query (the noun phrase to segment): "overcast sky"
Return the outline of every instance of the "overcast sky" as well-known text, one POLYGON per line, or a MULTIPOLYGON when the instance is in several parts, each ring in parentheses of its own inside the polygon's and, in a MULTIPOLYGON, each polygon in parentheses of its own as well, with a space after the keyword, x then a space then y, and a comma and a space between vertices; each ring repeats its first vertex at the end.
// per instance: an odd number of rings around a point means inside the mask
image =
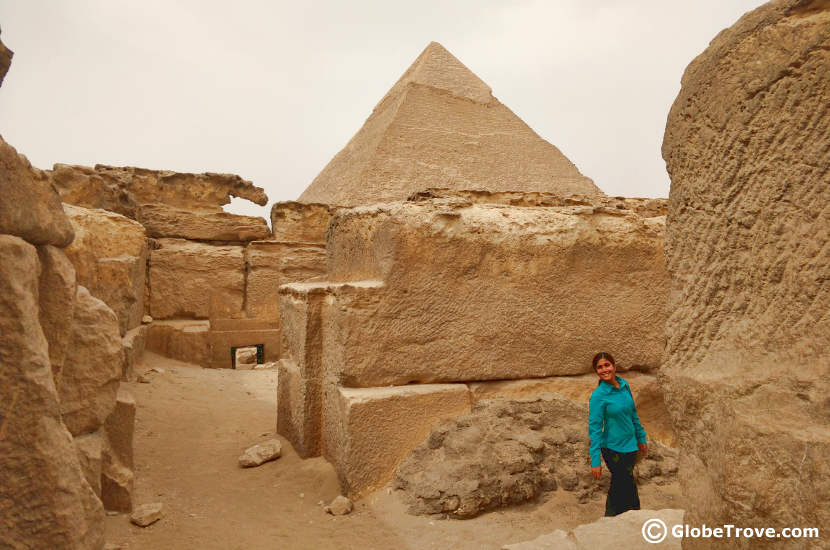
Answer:
MULTIPOLYGON (((180 171, 236 173, 265 189, 271 201, 294 200, 369 117, 373 107, 432 39, 441 43, 492 88, 494 95, 543 137, 555 145, 608 195, 667 197, 670 182, 660 152, 667 113, 677 94, 684 69, 717 33, 763 2, 756 0, 672 0, 418 1, 283 2, 260 0, 0 0, 0 38, 16 54, 0 92, 0 134, 38 167, 49 168, 55 163, 128 165, 180 171)), ((235 200, 230 211, 268 217, 266 209, 235 200)))

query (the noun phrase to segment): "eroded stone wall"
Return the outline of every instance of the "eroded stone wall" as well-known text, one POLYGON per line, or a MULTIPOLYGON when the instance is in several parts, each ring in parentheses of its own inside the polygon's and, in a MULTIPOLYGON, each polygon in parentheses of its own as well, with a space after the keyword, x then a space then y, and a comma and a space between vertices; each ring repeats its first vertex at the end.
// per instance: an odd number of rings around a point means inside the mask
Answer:
MULTIPOLYGON (((708 49, 687 67, 681 89, 668 118, 662 153, 672 180, 667 226, 667 262, 672 278, 665 367, 666 403, 679 437, 682 477, 691 524, 822 528, 830 522, 830 413, 827 408, 830 375, 827 346, 830 337, 830 176, 830 5, 820 1, 775 1, 760 7, 714 38, 708 49)), ((813 540, 686 540, 683 548, 819 548, 823 543, 813 540)))

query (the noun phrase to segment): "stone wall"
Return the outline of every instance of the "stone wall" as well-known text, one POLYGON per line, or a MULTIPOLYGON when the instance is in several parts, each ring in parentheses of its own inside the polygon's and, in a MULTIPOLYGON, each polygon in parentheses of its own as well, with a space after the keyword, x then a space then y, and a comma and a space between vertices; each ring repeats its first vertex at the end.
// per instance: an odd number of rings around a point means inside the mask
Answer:
MULTIPOLYGON (((34 168, 10 146, 0 139, 0 264, 0 547, 100 550, 104 545, 104 502, 112 493, 103 481, 111 471, 104 458, 110 451, 110 437, 119 439, 123 452, 132 452, 132 423, 128 420, 113 423, 109 432, 105 427, 115 410, 124 353, 118 319, 111 309, 78 284, 77 273, 64 250, 76 235, 46 174, 34 168)), ((122 487, 122 503, 127 510, 131 504, 132 472, 122 487)))
MULTIPOLYGON (((830 339, 830 207, 830 147, 830 7, 825 1, 773 1, 743 16, 735 25, 717 35, 704 53, 689 65, 667 123, 662 151, 672 180, 667 226, 667 260, 672 279, 665 374, 666 403, 679 438, 682 477, 690 524, 823 528, 830 522, 830 418, 827 407, 830 379, 827 343, 830 339)), ((751 541, 684 539, 683 548, 818 548, 821 541, 756 539, 751 541)))
POLYGON ((278 432, 286 436, 302 456, 323 455, 335 465, 345 491, 356 497, 388 481, 397 463, 428 434, 433 422, 468 412, 474 395, 466 383, 590 373, 590 357, 599 350, 613 350, 622 368, 658 368, 663 347, 668 278, 663 261, 664 200, 646 207, 646 201, 602 198, 593 204, 590 198, 534 195, 442 192, 436 190, 414 196, 411 201, 337 210, 328 228, 328 271, 326 277, 280 287, 284 356, 278 377, 278 432), (402 425, 393 418, 408 418, 403 435, 394 433, 402 425), (390 434, 363 442, 365 434, 390 434), (643 207, 644 216, 630 208, 643 207))

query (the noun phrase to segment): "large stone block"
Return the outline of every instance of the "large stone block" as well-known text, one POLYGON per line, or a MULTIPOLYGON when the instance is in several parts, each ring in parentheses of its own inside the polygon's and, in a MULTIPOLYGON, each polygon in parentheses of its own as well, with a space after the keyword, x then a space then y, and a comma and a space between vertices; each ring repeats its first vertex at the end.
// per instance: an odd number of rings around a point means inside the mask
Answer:
POLYGON ((279 286, 284 283, 301 281, 325 274, 326 258, 325 246, 321 244, 269 241, 256 241, 249 244, 246 250, 246 267, 247 273, 246 296, 246 314, 252 318, 279 320, 279 315, 279 286))
MULTIPOLYGON (((590 359, 597 351, 611 351, 623 367, 657 368, 663 351, 668 279, 663 260, 663 217, 643 217, 630 210, 582 205, 540 208, 474 204, 457 199, 388 204, 338 211, 330 224, 328 279, 335 282, 327 292, 327 353, 335 360, 325 368, 341 377, 344 385, 354 387, 479 380, 528 378, 591 372, 590 359)), ((280 292, 297 295, 307 286, 288 284, 280 292)))
POLYGON ((70 219, 76 235, 71 245, 64 250, 77 270, 78 283, 86 287, 92 295, 104 301, 118 316, 121 335, 140 324, 144 309, 144 293, 148 248, 144 228, 138 223, 122 215, 99 209, 91 209, 65 204, 64 209, 70 219))
POLYGON ((266 239, 272 235, 264 218, 232 214, 225 212, 211 212, 193 211, 176 208, 161 204, 142 204, 138 210, 138 221, 146 228, 148 236, 158 238, 166 237, 205 241, 222 241, 243 242, 266 239))
POLYGON ((164 356, 186 362, 208 367, 210 363, 210 342, 209 337, 210 321, 155 321, 150 326, 146 344, 146 349, 164 356))
POLYGON ((241 317, 243 312, 244 288, 244 267, 243 247, 212 245, 177 239, 159 239, 157 248, 150 252, 149 283, 150 291, 150 313, 154 319, 193 318, 199 319, 241 317))
POLYGON ((100 430, 94 432, 78 436, 73 439, 78 455, 79 462, 85 478, 97 496, 101 497, 102 452, 104 440, 100 430))
POLYGON ((150 325, 144 324, 128 331, 122 339, 122 344, 124 351, 124 363, 122 375, 122 380, 127 381, 133 380, 132 379, 135 368, 140 362, 146 347, 147 338, 150 331, 150 325))
POLYGON ((37 249, 16 237, 0 234, 0 365, 0 538, 3 544, 12 548, 41 548, 99 550, 103 545, 103 507, 83 475, 71 436, 62 422, 47 349, 48 344, 39 324, 38 276, 39 268, 37 249))
POLYGON ((105 443, 103 447, 101 477, 101 499, 106 509, 124 512, 131 511, 134 482, 133 463, 134 465, 133 445, 136 405, 134 398, 126 389, 119 388, 116 406, 104 424, 105 443))
POLYGON ((62 250, 50 245, 38 246, 38 252, 41 269, 39 284, 40 314, 40 324, 48 342, 49 355, 54 375, 58 375, 63 365, 72 334, 72 323, 77 289, 76 274, 74 267, 62 250))
POLYGON ((277 433, 288 439, 299 456, 305 458, 321 455, 321 423, 322 417, 321 380, 307 377, 291 359, 282 359, 278 367, 277 402, 277 433))
POLYGON ((71 343, 67 352, 64 366, 56 380, 63 421, 74 436, 90 433, 100 428, 115 406, 117 390, 122 373, 123 353, 117 319, 112 310, 100 300, 94 297, 82 286, 78 286, 73 318, 71 343))
MULTIPOLYGON (((665 374, 666 404, 678 435, 682 460, 680 473, 688 509, 687 522, 696 525, 732 524, 748 527, 826 526, 830 521, 830 417, 827 410, 830 378, 827 344, 830 339, 830 211, 829 144, 830 129, 830 10, 825 2, 773 1, 743 16, 735 25, 717 35, 684 72, 682 87, 668 117, 662 151, 672 181, 667 222, 667 264, 672 277, 665 374)), ((814 541, 755 539, 752 548, 806 548, 814 541)), ((728 548, 734 540, 686 539, 683 548, 728 548)))
POLYGON ((333 213, 338 207, 326 204, 305 203, 290 201, 276 203, 272 206, 271 215, 273 238, 278 241, 300 243, 313 243, 324 244, 326 240, 326 233, 329 222, 333 213))
POLYGON ((469 389, 463 384, 427 384, 398 387, 372 388, 331 388, 330 417, 323 423, 323 455, 335 465, 344 493, 353 498, 358 497, 390 481, 398 464, 409 452, 426 439, 433 424, 440 420, 470 413, 469 389))
POLYGON ((0 234, 9 234, 18 236, 35 245, 52 245, 65 248, 74 238, 73 230, 61 207, 60 198, 45 173, 31 166, 25 156, 21 155, 10 145, 0 138, 0 214, 0 234))

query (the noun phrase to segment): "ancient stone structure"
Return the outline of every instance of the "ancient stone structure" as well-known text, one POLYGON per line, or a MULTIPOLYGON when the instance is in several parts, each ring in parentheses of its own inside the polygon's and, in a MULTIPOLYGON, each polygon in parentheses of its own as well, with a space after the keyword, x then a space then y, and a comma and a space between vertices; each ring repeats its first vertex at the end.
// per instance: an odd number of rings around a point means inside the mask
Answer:
POLYGON ((325 278, 280 287, 280 306, 286 355, 279 370, 278 429, 303 457, 322 454, 335 465, 345 492, 356 497, 390 480, 397 464, 426 437, 434 421, 469 413, 472 395, 467 383, 580 374, 590 371, 590 353, 611 348, 624 368, 650 369, 660 364, 668 280, 663 263, 664 201, 554 196, 545 194, 430 191, 414 195, 412 200, 336 211, 328 228, 328 271, 325 278))
MULTIPOLYGON (((113 493, 106 481, 112 471, 106 457, 112 452, 111 441, 117 439, 124 452, 132 453, 132 419, 115 420, 116 402, 124 355, 118 318, 110 308, 79 284, 75 269, 64 250, 74 240, 74 231, 46 174, 34 168, 10 146, 0 139, 0 274, 0 546, 12 548, 41 548, 99 550, 103 547, 104 504, 113 493)), ((131 506, 132 472, 125 468, 120 494, 123 507, 131 506)))
POLYGON ((601 191, 587 178, 554 146, 544 140, 493 96, 489 87, 439 44, 432 41, 377 105, 361 129, 321 172, 299 198, 301 202, 354 206, 393 200, 404 200, 412 193, 430 187, 495 191, 552 192, 562 194, 602 195, 601 191))
MULTIPOLYGON (((682 87, 668 118, 662 151, 672 180, 667 226, 667 262, 672 278, 665 367, 666 403, 677 432, 681 453, 680 471, 688 505, 687 523, 717 525, 724 523, 751 527, 825 527, 830 521, 830 419, 827 408, 830 374, 827 345, 830 340, 830 180, 827 169, 830 164, 830 4, 821 1, 788 0, 771 2, 742 17, 735 25, 717 35, 705 52, 692 62, 683 76, 682 87)), ((817 548, 827 544, 825 539, 684 540, 683 548, 817 548)))

